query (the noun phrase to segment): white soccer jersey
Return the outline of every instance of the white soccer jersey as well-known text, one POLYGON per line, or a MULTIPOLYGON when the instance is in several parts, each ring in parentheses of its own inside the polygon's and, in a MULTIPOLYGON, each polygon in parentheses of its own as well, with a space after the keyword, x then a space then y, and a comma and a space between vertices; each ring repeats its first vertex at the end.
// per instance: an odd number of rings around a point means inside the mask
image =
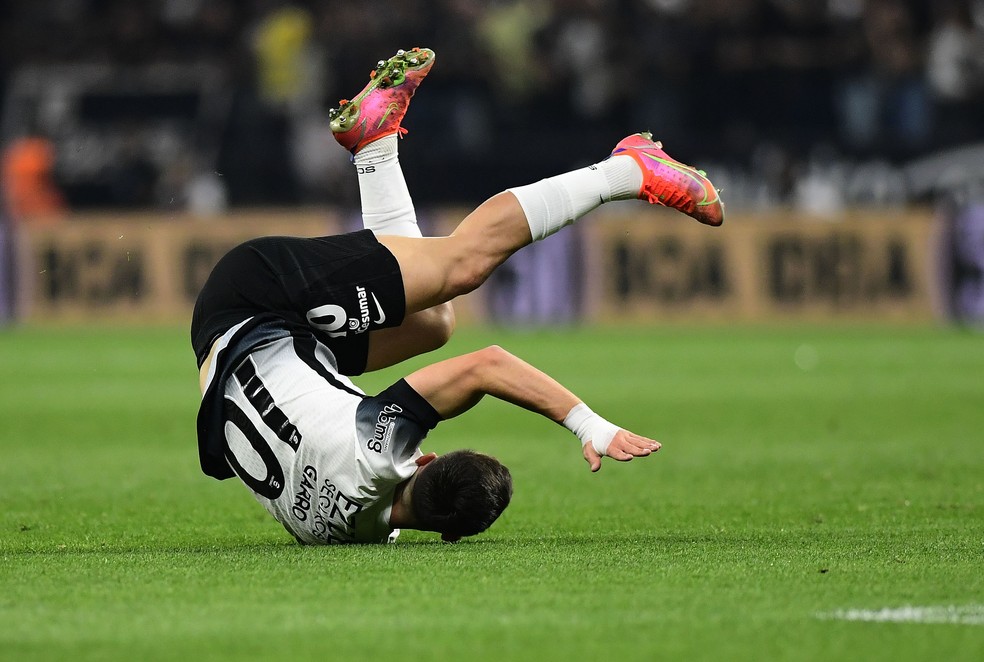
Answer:
POLYGON ((388 524, 396 485, 414 475, 419 443, 438 420, 433 408, 402 380, 375 397, 369 397, 336 370, 334 356, 312 336, 294 335, 279 338, 252 351, 232 369, 224 385, 223 431, 227 447, 226 460, 260 502, 300 543, 392 542, 399 533, 388 524))

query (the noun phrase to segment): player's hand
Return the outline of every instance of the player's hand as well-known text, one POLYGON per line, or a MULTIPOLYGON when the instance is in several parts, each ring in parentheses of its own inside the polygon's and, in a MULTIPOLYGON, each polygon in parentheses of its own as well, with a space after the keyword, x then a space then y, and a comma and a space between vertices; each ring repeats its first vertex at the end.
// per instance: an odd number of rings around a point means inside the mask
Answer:
MULTIPOLYGON (((612 439, 605 454, 615 460, 624 462, 629 461, 636 457, 645 457, 659 450, 662 446, 659 442, 633 433, 621 428, 612 439)), ((602 456, 596 451, 590 442, 583 445, 583 455, 593 473, 601 469, 602 456)))

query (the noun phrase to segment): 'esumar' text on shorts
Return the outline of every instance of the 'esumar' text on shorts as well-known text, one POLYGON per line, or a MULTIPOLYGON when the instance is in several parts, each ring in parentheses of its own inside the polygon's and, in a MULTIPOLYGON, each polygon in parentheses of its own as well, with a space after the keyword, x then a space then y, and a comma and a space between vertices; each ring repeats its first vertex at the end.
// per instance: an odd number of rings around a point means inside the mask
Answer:
POLYGON ((364 230, 347 234, 315 238, 285 237, 263 237, 248 241, 231 250, 217 263, 198 296, 192 319, 192 344, 200 367, 204 361, 215 339, 245 319, 273 316, 283 320, 286 325, 309 330, 335 354, 341 373, 349 375, 361 374, 365 367, 368 342, 367 331, 399 326, 405 317, 405 297, 401 272, 394 256, 378 242, 371 231, 364 230))

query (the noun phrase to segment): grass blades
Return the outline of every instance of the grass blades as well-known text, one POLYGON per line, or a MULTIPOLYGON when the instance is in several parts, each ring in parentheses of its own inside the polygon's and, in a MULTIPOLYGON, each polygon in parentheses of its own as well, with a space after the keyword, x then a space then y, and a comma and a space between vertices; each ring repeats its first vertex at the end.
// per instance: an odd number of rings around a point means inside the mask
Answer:
POLYGON ((922 607, 981 614, 984 597, 984 336, 949 328, 855 328, 646 328, 536 331, 464 330, 442 352, 358 380, 367 391, 379 390, 423 362, 497 343, 557 377, 611 421, 661 440, 665 447, 653 457, 621 465, 607 460, 600 474, 590 475, 575 439, 559 426, 489 399, 464 416, 444 423, 424 442, 426 451, 471 447, 498 455, 513 471, 517 489, 512 505, 490 532, 456 545, 441 545, 435 535, 406 531, 397 545, 320 548, 298 547, 237 481, 213 482, 198 470, 193 426, 198 396, 193 356, 184 329, 8 329, 0 338, 0 660, 309 658, 467 660, 837 659, 978 660, 984 656, 984 624, 844 620, 845 612, 922 607))

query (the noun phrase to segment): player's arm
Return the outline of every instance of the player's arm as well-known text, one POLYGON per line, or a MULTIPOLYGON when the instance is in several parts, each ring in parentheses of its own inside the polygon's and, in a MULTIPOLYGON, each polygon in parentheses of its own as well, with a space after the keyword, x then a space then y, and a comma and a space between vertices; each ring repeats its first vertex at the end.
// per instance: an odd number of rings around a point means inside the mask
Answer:
POLYGON ((487 394, 537 413, 568 428, 581 439, 584 457, 593 471, 599 470, 603 454, 623 462, 636 457, 647 456, 660 448, 660 443, 617 427, 594 413, 574 394, 547 374, 497 346, 494 346, 430 365, 409 375, 405 380, 446 419, 454 417, 468 410, 487 394))

